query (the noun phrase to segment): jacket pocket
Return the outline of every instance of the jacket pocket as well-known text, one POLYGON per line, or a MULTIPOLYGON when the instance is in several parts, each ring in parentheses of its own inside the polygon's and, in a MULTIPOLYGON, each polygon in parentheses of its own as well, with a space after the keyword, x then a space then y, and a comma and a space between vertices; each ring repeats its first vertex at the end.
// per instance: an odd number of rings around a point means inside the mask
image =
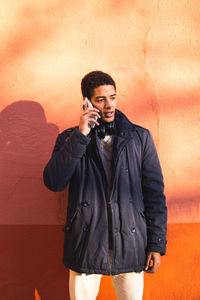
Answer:
POLYGON ((79 209, 76 209, 72 215, 71 217, 68 217, 65 225, 62 229, 63 233, 64 231, 65 233, 70 231, 75 220, 78 213, 79 209))
POLYGON ((144 212, 145 211, 141 211, 143 210, 139 208, 138 205, 136 205, 133 199, 131 199, 129 200, 130 204, 132 204, 134 210, 136 210, 136 212, 140 215, 141 215, 145 222, 146 222, 146 218, 144 212))
POLYGON ((63 229, 64 233, 64 261, 68 260, 69 261, 74 264, 76 263, 80 263, 80 262, 85 255, 86 249, 88 245, 88 242, 90 234, 90 229, 92 213, 92 208, 88 206, 86 207, 82 205, 81 207, 76 208, 76 210, 71 214, 69 210, 66 224, 63 229))
POLYGON ((132 206, 130 210, 131 210, 131 222, 129 223, 130 229, 129 231, 132 236, 133 237, 137 239, 138 239, 138 243, 141 247, 143 245, 142 249, 143 248, 146 248, 147 240, 147 227, 145 215, 144 213, 138 206, 134 201, 130 201, 131 206, 132 206))
POLYGON ((83 261, 83 257, 84 257, 86 253, 85 253, 88 246, 89 232, 89 226, 84 226, 82 230, 81 239, 80 238, 80 243, 78 244, 76 249, 74 249, 75 251, 75 255, 76 255, 78 260, 83 261))

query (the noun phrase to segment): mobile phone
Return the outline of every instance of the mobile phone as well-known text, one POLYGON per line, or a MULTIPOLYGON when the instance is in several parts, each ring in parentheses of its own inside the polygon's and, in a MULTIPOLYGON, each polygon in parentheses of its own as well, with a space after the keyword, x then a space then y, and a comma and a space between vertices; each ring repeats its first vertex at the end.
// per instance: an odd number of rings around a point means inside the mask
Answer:
MULTIPOLYGON (((87 106, 91 108, 94 107, 89 99, 86 97, 85 99, 87 102, 87 106)), ((96 124, 92 122, 90 124, 91 128, 94 128, 96 124)), ((98 117, 97 119, 97 116, 92 117, 97 121, 98 117)))

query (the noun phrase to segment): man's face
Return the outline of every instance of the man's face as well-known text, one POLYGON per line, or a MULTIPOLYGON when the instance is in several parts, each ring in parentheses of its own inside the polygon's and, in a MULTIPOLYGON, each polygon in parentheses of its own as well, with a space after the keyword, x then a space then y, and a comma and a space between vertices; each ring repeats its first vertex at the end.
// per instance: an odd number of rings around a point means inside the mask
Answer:
POLYGON ((91 97, 91 101, 94 107, 95 107, 100 110, 101 120, 108 123, 114 121, 115 116, 116 102, 116 91, 113 85, 102 85, 93 89, 93 96, 91 97))

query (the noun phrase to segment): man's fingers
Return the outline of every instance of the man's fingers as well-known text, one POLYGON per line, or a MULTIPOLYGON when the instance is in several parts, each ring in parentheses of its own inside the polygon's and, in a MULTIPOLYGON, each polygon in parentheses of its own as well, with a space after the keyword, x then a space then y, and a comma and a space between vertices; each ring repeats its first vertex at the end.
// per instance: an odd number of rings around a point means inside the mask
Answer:
POLYGON ((92 122, 94 124, 95 123, 98 127, 99 125, 99 124, 95 119, 91 117, 92 118, 88 118, 88 122, 90 123, 90 127, 92 122))
POLYGON ((151 273, 155 273, 157 271, 160 264, 157 260, 155 260, 153 265, 151 269, 151 273))
POLYGON ((88 103, 86 97, 83 103, 83 110, 85 111, 88 107, 88 103))
POLYGON ((159 266, 160 265, 156 262, 153 262, 153 265, 149 267, 147 271, 145 272, 150 273, 155 273, 157 270, 159 266))
POLYGON ((90 114, 88 115, 93 116, 98 116, 96 117, 101 118, 100 114, 97 112, 92 111, 88 113, 90 114))
POLYGON ((91 110, 85 110, 83 114, 83 116, 87 116, 88 114, 88 117, 93 116, 97 116, 98 118, 102 118, 101 117, 97 111, 91 110))
POLYGON ((144 269, 146 273, 155 273, 157 270, 160 264, 160 254, 155 252, 150 252, 147 256, 147 260, 146 262, 145 269, 144 269))
POLYGON ((145 267, 145 270, 146 272, 149 268, 151 260, 151 254, 148 254, 145 267))
POLYGON ((98 109, 94 107, 87 107, 85 111, 94 111, 99 112, 99 109, 98 109))
POLYGON ((145 270, 146 273, 156 273, 156 272, 158 269, 159 265, 153 265, 151 268, 150 266, 148 270, 145 270))

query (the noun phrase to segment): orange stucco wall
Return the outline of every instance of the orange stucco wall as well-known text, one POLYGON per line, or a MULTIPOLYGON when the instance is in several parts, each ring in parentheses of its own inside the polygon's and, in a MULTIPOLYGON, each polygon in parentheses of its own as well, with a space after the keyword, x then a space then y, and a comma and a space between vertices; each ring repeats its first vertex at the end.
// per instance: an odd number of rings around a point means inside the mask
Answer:
MULTIPOLYGON (((47 236, 51 232, 49 228, 55 230, 64 222, 66 207, 66 192, 52 193, 43 186, 42 177, 42 170, 50 155, 57 134, 64 129, 77 124, 81 110, 80 80, 87 72, 98 69, 110 73, 117 83, 118 108, 126 114, 131 121, 150 129, 155 140, 164 174, 169 215, 170 233, 168 237, 170 253, 165 257, 159 273, 146 279, 145 298, 152 297, 150 285, 154 286, 159 300, 161 291, 166 299, 199 299, 200 289, 196 284, 191 298, 183 298, 197 278, 196 265, 200 258, 192 246, 198 239, 200 216, 200 185, 199 181, 200 165, 200 128, 199 124, 200 104, 200 51, 200 27, 199 14, 200 4, 198 0, 132 1, 108 0, 82 1, 62 0, 10 1, 2 0, 0 4, 0 44, 0 180, 0 231, 5 243, 12 237, 13 243, 20 243, 23 250, 27 247, 24 239, 17 239, 13 230, 22 230, 24 235, 32 234, 33 227, 43 234, 43 226, 47 226, 47 236), (177 279, 172 281, 170 275, 176 262, 176 256, 180 257, 180 266, 188 253, 194 263, 188 266, 187 273, 181 272, 175 273, 177 279), (186 250, 180 251, 179 244, 173 243, 176 232, 183 246, 187 244, 186 250), (187 288, 184 284, 186 276, 190 281, 187 288), (176 289, 178 279, 180 288, 176 289), (165 285, 161 284, 165 277, 165 285), (186 236, 180 233, 187 232, 186 236)), ((4 299, 9 300, 9 283, 13 285, 12 274, 18 274, 18 261, 23 259, 15 256, 13 252, 0 251, 4 259, 1 265, 5 270, 1 285, 4 291, 4 299), (8 269, 4 263, 10 255, 12 259, 8 269)), ((35 290, 33 297, 44 300, 37 285, 40 271, 34 268, 35 290)), ((61 278, 63 274, 53 263, 49 269, 49 277, 55 275, 54 267, 61 278)), ((22 267, 21 273, 22 281, 15 284, 16 293, 20 290, 24 275, 22 267)), ((113 292, 106 278, 103 283, 107 292, 113 292)), ((53 250, 49 242, 48 250, 51 256, 53 250)), ((58 243, 62 252, 62 237, 58 243)), ((43 278, 43 284, 48 286, 47 280, 43 278)), ((48 246, 44 243, 42 252, 48 246)), ((54 290, 60 283, 56 281, 54 290)))

